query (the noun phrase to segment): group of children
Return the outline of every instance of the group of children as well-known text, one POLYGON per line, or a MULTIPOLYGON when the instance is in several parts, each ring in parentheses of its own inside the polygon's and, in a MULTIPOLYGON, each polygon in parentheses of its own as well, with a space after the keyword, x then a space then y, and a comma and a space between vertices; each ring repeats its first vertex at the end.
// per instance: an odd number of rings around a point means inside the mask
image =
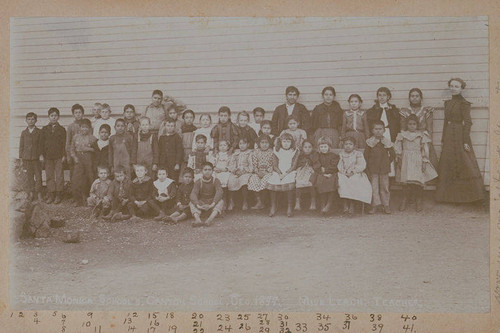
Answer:
MULTIPOLYGON (((94 206, 93 214, 112 221, 150 217, 159 220, 177 222, 193 216, 193 226, 210 225, 216 216, 235 209, 235 193, 241 192, 241 210, 249 210, 249 191, 254 193, 255 204, 251 209, 260 210, 265 208, 265 194, 269 191, 270 201, 269 217, 277 213, 278 192, 286 192, 287 216, 292 216, 294 210, 301 210, 303 193, 310 194, 310 210, 319 210, 324 214, 330 212, 338 196, 344 201, 343 211, 347 214, 354 214, 355 202, 371 204, 370 213, 375 213, 379 205, 389 215, 389 175, 392 163, 396 162, 399 167, 398 179, 403 183, 421 188, 425 182, 438 176, 428 159, 428 136, 417 129, 418 119, 411 115, 407 120, 407 130, 399 133, 394 143, 384 135, 387 126, 380 120, 373 121, 369 132, 366 124, 354 118, 354 129, 364 125, 362 133, 356 130, 350 134, 343 125, 340 153, 329 135, 315 137, 301 127, 302 118, 292 113, 286 117, 286 125, 279 134, 273 133, 273 123, 265 118, 264 108, 253 109, 254 122, 250 122, 250 114, 244 111, 238 113, 236 123, 231 122, 231 109, 223 105, 218 112, 218 121, 213 127, 211 115, 207 113, 199 115, 200 128, 194 126, 195 112, 185 109, 180 115, 174 104, 166 107, 162 104, 163 96, 162 91, 154 90, 151 103, 142 117, 138 117, 134 106, 129 104, 123 108, 123 118, 113 119, 110 105, 95 103, 91 120, 84 117, 84 108, 77 103, 71 108, 75 120, 66 129, 59 124, 59 110, 53 107, 48 110, 49 123, 41 129, 36 127, 37 115, 31 112, 26 115, 27 128, 22 132, 20 143, 20 157, 27 175, 30 198, 42 199, 41 176, 42 162, 45 168, 47 185, 46 202, 58 204, 62 201, 63 182, 63 163, 68 162, 71 176, 72 199, 78 205, 94 206), (208 216, 204 223, 201 218, 204 214, 208 216), (362 152, 356 147, 365 147, 362 152)), ((361 101, 359 95, 352 95, 349 100, 356 110, 361 101)), ((345 113, 343 119, 353 125, 351 109, 345 113)))

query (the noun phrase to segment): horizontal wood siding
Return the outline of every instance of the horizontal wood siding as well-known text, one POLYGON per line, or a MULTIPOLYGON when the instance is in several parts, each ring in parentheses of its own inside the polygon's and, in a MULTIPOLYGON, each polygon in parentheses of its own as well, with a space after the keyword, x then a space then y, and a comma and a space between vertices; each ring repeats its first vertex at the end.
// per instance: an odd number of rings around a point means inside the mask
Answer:
POLYGON ((181 100, 198 113, 205 112, 215 113, 221 105, 228 105, 233 111, 248 110, 261 106, 270 114, 278 104, 283 103, 285 86, 296 85, 301 92, 300 100, 310 111, 321 102, 321 89, 329 84, 336 87, 338 102, 347 109, 347 98, 352 93, 361 94, 366 109, 372 106, 377 87, 386 86, 392 90, 393 102, 399 107, 407 105, 408 90, 419 86, 424 92, 424 104, 436 107, 433 141, 439 154, 443 119, 443 100, 450 98, 445 84, 450 77, 458 76, 468 81, 464 96, 473 103, 472 140, 485 181, 489 185, 488 120, 489 116, 488 36, 487 17, 370 18, 101 18, 16 18, 11 20, 11 156, 17 156, 19 135, 24 127, 24 115, 31 110, 39 114, 39 126, 46 123, 46 110, 54 105, 62 111, 61 124, 71 123, 70 106, 78 102, 89 110, 95 101, 111 104, 114 116, 119 116, 125 104, 134 104, 140 113, 149 104, 152 90, 158 89, 181 100))

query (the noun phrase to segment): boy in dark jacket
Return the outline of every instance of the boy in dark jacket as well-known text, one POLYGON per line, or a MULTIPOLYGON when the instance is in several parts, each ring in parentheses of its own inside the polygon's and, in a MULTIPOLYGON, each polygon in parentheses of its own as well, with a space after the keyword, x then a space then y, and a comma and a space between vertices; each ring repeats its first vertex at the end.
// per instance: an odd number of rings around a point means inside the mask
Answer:
POLYGON ((392 214, 389 205, 390 201, 389 182, 390 163, 395 159, 395 154, 392 142, 388 138, 384 138, 385 126, 384 122, 376 119, 373 123, 372 132, 373 136, 366 140, 366 147, 364 151, 364 156, 367 163, 367 168, 372 186, 372 202, 369 214, 374 214, 376 211, 378 206, 382 204, 386 214, 392 214))
POLYGON ((190 197, 194 184, 193 180, 194 178, 194 171, 187 167, 184 171, 182 178, 182 182, 177 191, 176 201, 177 199, 176 210, 171 215, 166 217, 165 221, 171 221, 177 223, 188 218, 191 215, 190 210, 190 197))
POLYGON ((166 120, 164 125, 166 134, 160 136, 158 145, 159 147, 159 168, 162 168, 167 171, 167 176, 177 183, 179 180, 179 173, 184 157, 184 151, 182 139, 176 131, 176 121, 170 118, 166 120))
POLYGON ((107 194, 103 200, 103 204, 107 206, 110 205, 111 209, 109 213, 105 216, 103 216, 104 219, 113 221, 126 220, 130 218, 127 207, 130 199, 130 194, 131 182, 127 175, 124 167, 118 166, 114 172, 114 179, 109 186, 107 194))
POLYGON ((31 200, 37 197, 40 202, 42 199, 41 189, 42 183, 42 176, 40 159, 41 151, 41 130, 36 127, 37 115, 30 111, 26 116, 27 128, 22 133, 20 138, 19 157, 22 162, 22 169, 26 172, 27 180, 27 186, 26 191, 28 194, 28 199, 31 200))
POLYGON ((146 166, 139 164, 133 166, 137 177, 133 180, 130 190, 130 198, 127 205, 131 218, 136 222, 138 218, 136 213, 138 213, 144 217, 149 216, 155 216, 161 215, 161 220, 165 217, 164 213, 160 209, 153 197, 153 191, 154 191, 152 179, 146 175, 146 166))
POLYGON ((64 188, 63 167, 63 163, 65 159, 66 149, 65 145, 66 141, 66 130, 58 122, 60 114, 59 110, 53 107, 48 110, 49 122, 50 123, 42 128, 42 161, 44 161, 45 165, 47 188, 47 196, 46 201, 48 204, 53 203, 57 204, 61 202, 61 195, 64 188))

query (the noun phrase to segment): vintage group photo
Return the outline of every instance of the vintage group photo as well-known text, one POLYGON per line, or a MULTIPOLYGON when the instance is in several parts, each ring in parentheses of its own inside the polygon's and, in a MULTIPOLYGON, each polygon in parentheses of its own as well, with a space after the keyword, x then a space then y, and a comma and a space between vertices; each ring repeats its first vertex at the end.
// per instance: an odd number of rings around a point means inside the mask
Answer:
POLYGON ((438 312, 489 313, 489 71, 488 19, 484 17, 330 17, 280 18, 222 17, 207 18, 47 17, 11 19, 10 195, 10 295, 12 309, 120 310, 131 309, 226 311, 287 311, 438 312))

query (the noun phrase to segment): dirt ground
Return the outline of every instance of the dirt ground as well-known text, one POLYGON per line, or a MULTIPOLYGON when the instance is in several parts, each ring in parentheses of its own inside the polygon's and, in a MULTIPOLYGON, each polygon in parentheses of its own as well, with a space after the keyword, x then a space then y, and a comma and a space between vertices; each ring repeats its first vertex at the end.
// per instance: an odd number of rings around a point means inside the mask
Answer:
MULTIPOLYGON (((174 225, 151 221, 111 223, 89 219, 90 209, 50 205, 51 215, 67 219, 66 230, 82 230, 81 243, 70 244, 54 239, 26 239, 11 243, 11 267, 10 272, 11 304, 14 309, 65 309, 69 310, 100 309, 138 309, 218 311, 270 311, 485 312, 489 312, 489 215, 486 208, 477 206, 437 205, 427 200, 424 212, 417 214, 413 207, 406 212, 348 217, 335 214, 326 218, 306 211, 287 219, 283 210, 274 218, 267 217, 267 211, 245 213, 235 212, 217 220, 212 227, 192 228, 188 222, 174 225)), ((395 210, 398 200, 393 200, 395 210)))

